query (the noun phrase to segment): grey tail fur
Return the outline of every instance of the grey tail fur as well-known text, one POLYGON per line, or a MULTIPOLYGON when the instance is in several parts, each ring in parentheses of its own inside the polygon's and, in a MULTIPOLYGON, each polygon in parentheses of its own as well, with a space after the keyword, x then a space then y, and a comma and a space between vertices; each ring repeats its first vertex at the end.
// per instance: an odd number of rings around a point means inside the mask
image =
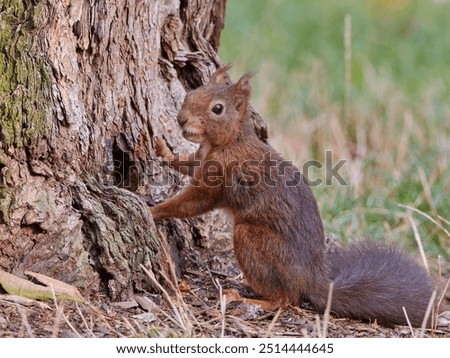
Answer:
POLYGON ((402 307, 405 307, 409 320, 413 326, 421 326, 433 291, 432 281, 426 270, 422 267, 410 256, 401 250, 370 242, 362 242, 329 254, 328 259, 330 278, 334 283, 333 297, 331 306, 333 314, 339 317, 348 317, 368 321, 375 321, 386 326, 392 326, 396 324, 406 325, 407 323, 402 307))

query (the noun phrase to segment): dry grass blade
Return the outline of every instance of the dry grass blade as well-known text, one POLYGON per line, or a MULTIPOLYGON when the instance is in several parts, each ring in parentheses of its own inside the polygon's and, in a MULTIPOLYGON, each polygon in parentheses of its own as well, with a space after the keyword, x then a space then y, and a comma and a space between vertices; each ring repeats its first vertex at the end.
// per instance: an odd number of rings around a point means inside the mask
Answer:
POLYGON ((102 311, 101 311, 96 307, 90 303, 86 303, 86 305, 94 314, 96 318, 104 324, 109 331, 114 333, 115 336, 119 337, 124 338, 124 335, 119 332, 111 326, 107 319, 102 311))
POLYGON ((57 310, 56 311, 52 329, 51 337, 53 338, 57 338, 59 335, 59 334, 61 327, 61 317, 62 319, 61 311, 57 310))
POLYGON ((437 257, 438 263, 438 276, 439 278, 442 277, 442 262, 441 255, 438 255, 438 259, 437 257))
POLYGON ((282 310, 281 306, 277 311, 274 317, 270 323, 266 331, 266 332, 263 337, 265 338, 269 337, 270 334, 279 318, 281 314, 282 310))
MULTIPOLYGON (((158 282, 151 271, 150 271, 141 264, 141 269, 143 269, 147 276, 156 287, 161 291, 165 300, 170 306, 175 316, 171 321, 177 324, 183 331, 185 335, 190 336, 192 335, 192 325, 188 315, 189 309, 184 307, 181 305, 177 305, 168 293, 166 289, 158 282)), ((182 295, 178 293, 177 298, 182 295)), ((175 292, 179 291, 174 288, 175 292)), ((165 277, 166 281, 168 279, 165 277)), ((170 316, 166 315, 168 318, 170 316)), ((170 280, 167 281, 170 282, 170 280)))
POLYGON ((178 286, 173 284, 171 280, 163 273, 161 273, 162 276, 169 285, 175 294, 176 300, 171 300, 176 308, 177 306, 177 312, 179 319, 183 322, 186 332, 192 332, 192 324, 191 320, 192 316, 191 311, 185 302, 183 296, 178 287, 178 286))
POLYGON ((321 336, 322 332, 320 316, 317 313, 315 316, 316 328, 317 336, 318 338, 322 338, 321 336))
POLYGON ((412 211, 416 212, 422 216, 426 218, 435 224, 442 230, 443 230, 446 235, 450 238, 450 232, 446 229, 438 222, 429 215, 423 212, 416 208, 409 206, 401 204, 398 204, 398 206, 408 209, 412 210, 412 211))
POLYGON ((351 14, 346 14, 344 22, 344 35, 345 57, 345 90, 344 113, 344 118, 347 119, 349 112, 349 102, 351 90, 351 84, 352 80, 351 76, 352 70, 352 50, 351 27, 351 14))
POLYGON ((29 338, 33 338, 34 336, 33 330, 32 329, 29 323, 28 318, 26 312, 26 310, 18 305, 16 307, 21 317, 22 321, 22 327, 25 327, 26 330, 29 338))
POLYGON ((332 301, 333 292, 334 288, 334 282, 330 282, 329 286, 329 290, 327 300, 327 305, 324 314, 324 320, 322 329, 321 338, 326 338, 327 336, 327 330, 330 316, 332 301))
POLYGON ((419 338, 423 338, 425 336, 426 326, 427 328, 427 323, 431 314, 432 308, 433 308, 437 292, 434 290, 431 297, 422 323, 421 330, 419 336, 419 338))
POLYGON ((223 294, 223 290, 221 285, 218 279, 217 278, 214 282, 215 284, 219 289, 220 304, 221 320, 221 338, 223 338, 225 333, 225 328, 226 320, 225 321, 226 314, 225 316, 226 310, 226 303, 227 303, 226 299, 226 295, 223 294))
POLYGON ((95 334, 93 333, 92 329, 88 324, 84 316, 84 315, 79 306, 77 302, 76 304, 76 308, 83 323, 90 335, 94 338, 96 338, 95 334))
POLYGON ((411 323, 409 319, 409 317, 406 310, 404 306, 402 307, 407 323, 409 328, 412 336, 415 338, 416 337, 411 323))
POLYGON ((50 287, 52 293, 56 311, 60 317, 62 317, 71 330, 76 334, 78 338, 83 338, 82 336, 77 330, 71 323, 68 319, 64 313, 64 312, 63 308, 58 305, 56 294, 54 290, 52 285, 48 286, 50 287))
POLYGON ((230 321, 231 321, 229 326, 228 329, 232 334, 235 333, 239 334, 239 333, 243 334, 247 337, 257 336, 259 332, 256 328, 255 330, 254 327, 251 323, 252 322, 247 322, 240 318, 235 316, 229 315, 228 317, 230 321))
POLYGON ((83 338, 83 337, 72 324, 64 313, 64 312, 61 308, 61 313, 60 311, 61 316, 72 331, 76 334, 78 338, 83 338))
POLYGON ((165 300, 171 307, 173 311, 177 317, 177 321, 178 325, 184 329, 185 329, 184 324, 178 311, 178 309, 170 296, 163 286, 158 282, 154 276, 154 274, 142 265, 141 264, 141 269, 145 272, 152 283, 154 285, 161 291, 165 300))
POLYGON ((411 215, 408 215, 408 220, 409 220, 412 227, 415 239, 417 243, 422 260, 422 261, 427 272, 429 272, 429 268, 425 253, 423 247, 421 238, 416 225, 411 215))
POLYGON ((185 321, 185 325, 188 327, 188 335, 191 335, 193 331, 193 326, 192 321, 198 327, 202 328, 200 324, 197 320, 190 307, 186 303, 181 292, 177 283, 178 280, 176 275, 175 266, 173 262, 172 257, 168 251, 167 245, 162 245, 162 250, 166 258, 166 260, 169 264, 170 272, 171 276, 171 280, 168 279, 162 271, 161 273, 164 278, 169 284, 175 293, 177 298, 177 301, 180 307, 181 312, 185 321))
POLYGON ((423 168, 419 168, 418 175, 419 173, 419 178, 421 182, 423 189, 423 194, 432 211, 434 215, 438 217, 434 203, 432 195, 432 191, 431 188, 433 183, 430 183, 427 179, 425 172, 423 168))
POLYGON ((447 281, 447 282, 444 288, 440 298, 437 304, 437 310, 439 310, 439 308, 441 305, 446 293, 449 288, 450 284, 450 277, 447 281))
POLYGON ((138 337, 138 334, 134 327, 129 320, 125 317, 123 317, 123 319, 125 323, 128 328, 132 333, 132 334, 134 337, 138 337))
POLYGON ((440 215, 438 215, 438 218, 444 222, 448 225, 450 226, 450 221, 444 218, 440 215))

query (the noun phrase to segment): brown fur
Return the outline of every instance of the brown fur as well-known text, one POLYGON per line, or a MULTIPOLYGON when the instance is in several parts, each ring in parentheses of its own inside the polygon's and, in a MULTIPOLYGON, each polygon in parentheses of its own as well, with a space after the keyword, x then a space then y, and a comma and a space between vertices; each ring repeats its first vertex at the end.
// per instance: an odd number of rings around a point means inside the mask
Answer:
POLYGON ((231 214, 234 228, 233 242, 237 260, 246 279, 254 291, 270 302, 273 308, 290 304, 298 305, 305 299, 309 301, 321 312, 325 309, 330 279, 334 281, 332 311, 335 315, 379 322, 386 325, 406 323, 402 309, 404 305, 414 326, 420 325, 432 293, 432 284, 426 272, 409 257, 400 251, 369 243, 355 245, 325 257, 324 232, 316 201, 310 188, 295 166, 283 159, 271 146, 260 141, 255 134, 249 117, 250 75, 246 74, 235 84, 230 83, 227 66, 218 70, 211 78, 209 83, 188 93, 178 115, 178 121, 186 139, 201 144, 196 153, 173 155, 160 138, 157 142, 156 150, 173 168, 192 177, 190 183, 176 196, 150 209, 155 220, 172 217, 182 218, 196 216, 217 208, 224 209, 231 214), (217 115, 213 109, 216 105, 223 106, 223 112, 217 115), (293 180, 296 185, 285 185, 293 180))

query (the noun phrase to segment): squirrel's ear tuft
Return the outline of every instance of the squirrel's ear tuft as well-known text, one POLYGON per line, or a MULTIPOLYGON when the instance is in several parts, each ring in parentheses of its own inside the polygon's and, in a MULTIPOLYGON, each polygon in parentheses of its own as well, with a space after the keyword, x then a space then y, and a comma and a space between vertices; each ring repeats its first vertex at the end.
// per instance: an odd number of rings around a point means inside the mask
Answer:
POLYGON ((230 64, 228 64, 221 67, 214 72, 210 78, 209 83, 218 84, 222 84, 226 85, 231 83, 231 79, 228 73, 228 70, 233 66, 230 64))
POLYGON ((251 90, 250 79, 252 78, 253 74, 254 73, 245 73, 233 87, 232 91, 237 98, 238 99, 237 103, 242 103, 249 100, 251 94, 251 90))

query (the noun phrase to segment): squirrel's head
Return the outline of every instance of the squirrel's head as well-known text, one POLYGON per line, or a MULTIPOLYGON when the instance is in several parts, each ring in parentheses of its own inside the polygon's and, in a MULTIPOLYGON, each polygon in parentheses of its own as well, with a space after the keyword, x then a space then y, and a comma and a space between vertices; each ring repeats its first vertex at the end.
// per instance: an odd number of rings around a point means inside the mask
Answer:
POLYGON ((187 93, 177 118, 180 125, 183 131, 183 136, 190 141, 197 143, 201 143, 206 142, 212 145, 224 145, 236 139, 238 134, 241 130, 243 122, 248 118, 248 105, 251 92, 251 88, 249 81, 252 75, 248 73, 243 75, 237 83, 232 83, 227 72, 230 67, 229 65, 220 68, 212 75, 208 83, 194 90, 187 93))

